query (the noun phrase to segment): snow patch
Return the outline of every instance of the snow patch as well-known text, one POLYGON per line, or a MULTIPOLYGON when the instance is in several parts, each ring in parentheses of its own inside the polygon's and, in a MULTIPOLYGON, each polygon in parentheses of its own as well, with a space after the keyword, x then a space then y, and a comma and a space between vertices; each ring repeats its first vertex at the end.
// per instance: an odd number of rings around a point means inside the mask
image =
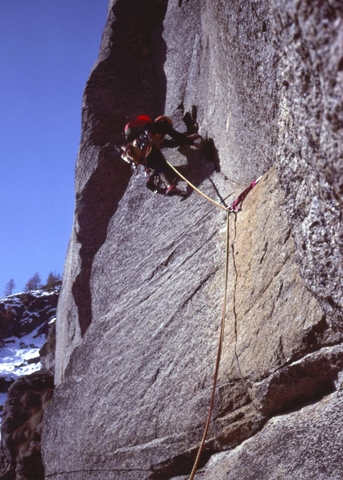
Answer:
POLYGON ((11 300, 11 304, 16 303, 23 303, 19 296, 28 295, 32 295, 32 296, 37 298, 50 296, 60 292, 60 286, 58 286, 54 288, 56 289, 50 290, 41 290, 39 289, 26 292, 21 292, 17 293, 4 297, 0 298, 0 303, 5 303, 3 302, 11 300))
POLYGON ((6 339, 4 347, 0 348, 0 377, 2 377, 15 380, 21 376, 31 374, 41 369, 41 361, 35 362, 31 360, 39 357, 39 351, 46 341, 46 337, 44 334, 38 335, 38 331, 42 327, 38 327, 30 333, 20 338, 13 336, 6 339))

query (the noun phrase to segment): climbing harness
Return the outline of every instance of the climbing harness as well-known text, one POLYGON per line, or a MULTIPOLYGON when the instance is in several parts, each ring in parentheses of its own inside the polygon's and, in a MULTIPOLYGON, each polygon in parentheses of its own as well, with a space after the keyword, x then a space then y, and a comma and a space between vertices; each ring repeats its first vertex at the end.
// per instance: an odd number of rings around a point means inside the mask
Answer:
POLYGON ((206 199, 219 208, 226 211, 226 247, 225 258, 224 281, 224 292, 222 312, 216 360, 213 379, 212 389, 209 408, 203 434, 194 464, 190 475, 189 480, 193 480, 195 476, 201 457, 203 450, 211 419, 213 409, 218 376, 225 328, 226 309, 228 284, 229 266, 229 217, 231 213, 237 213, 240 205, 252 189, 262 177, 260 177, 249 185, 237 198, 229 207, 223 206, 206 195, 197 188, 182 175, 171 163, 167 161, 168 164, 177 175, 186 182, 189 186, 206 199))

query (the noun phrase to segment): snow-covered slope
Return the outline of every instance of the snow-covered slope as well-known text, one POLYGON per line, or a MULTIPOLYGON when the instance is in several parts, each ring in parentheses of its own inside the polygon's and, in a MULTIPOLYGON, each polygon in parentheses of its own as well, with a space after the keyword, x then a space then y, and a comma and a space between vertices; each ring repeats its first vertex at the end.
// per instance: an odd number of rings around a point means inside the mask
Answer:
POLYGON ((57 304, 59 293, 59 289, 47 291, 43 290, 37 290, 26 293, 20 293, 5 297, 0 299, 0 412, 2 412, 3 406, 6 400, 9 386, 20 377, 26 375, 33 373, 41 369, 40 350, 46 341, 49 328, 49 324, 53 323, 55 319, 57 304))
POLYGON ((14 380, 20 376, 30 374, 40 369, 41 364, 40 363, 39 351, 45 342, 46 340, 46 335, 41 332, 41 327, 37 327, 36 329, 20 338, 12 336, 3 341, 4 345, 0 350, 0 376, 14 380))

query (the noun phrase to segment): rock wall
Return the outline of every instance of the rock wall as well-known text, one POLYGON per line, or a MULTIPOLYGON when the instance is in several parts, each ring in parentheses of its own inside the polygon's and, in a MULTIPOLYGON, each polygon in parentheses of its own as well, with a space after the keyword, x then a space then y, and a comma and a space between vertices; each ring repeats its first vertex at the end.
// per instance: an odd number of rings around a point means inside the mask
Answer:
POLYGON ((44 469, 41 456, 41 440, 43 416, 53 394, 53 378, 49 373, 36 372, 30 375, 22 376, 11 385, 3 414, 1 434, 0 478, 7 480, 44 480, 44 469))
POLYGON ((222 304, 225 251, 225 213, 194 193, 181 200, 152 194, 145 186, 143 175, 134 176, 119 156, 124 123, 142 111, 153 116, 166 112, 180 131, 187 115, 198 121, 200 133, 213 139, 217 154, 211 158, 191 146, 165 152, 169 160, 206 194, 227 205, 258 175, 264 176, 244 202, 240 213, 230 216, 228 312, 215 407, 198 478, 312 478, 340 478, 341 437, 331 435, 339 420, 342 361, 342 239, 341 235, 342 121, 342 3, 337 1, 258 1, 112 0, 98 60, 87 83, 83 103, 83 130, 76 170, 76 206, 74 226, 66 263, 57 319, 56 391, 44 419, 43 458, 47 477, 56 480, 112 479, 127 480, 188 478, 201 436, 208 409, 222 304), (313 456, 310 450, 320 448, 321 435, 326 439, 324 456, 313 456))
POLYGON ((342 247, 342 136, 343 53, 342 49, 343 31, 342 26, 343 6, 341 1, 295 2, 275 2, 273 9, 276 37, 281 54, 280 83, 282 87, 282 97, 280 102, 278 162, 281 182, 287 194, 286 208, 294 227, 294 236, 297 246, 297 259, 308 287, 320 301, 328 316, 335 321, 336 328, 341 330, 342 312, 342 288, 343 284, 341 263, 342 247))

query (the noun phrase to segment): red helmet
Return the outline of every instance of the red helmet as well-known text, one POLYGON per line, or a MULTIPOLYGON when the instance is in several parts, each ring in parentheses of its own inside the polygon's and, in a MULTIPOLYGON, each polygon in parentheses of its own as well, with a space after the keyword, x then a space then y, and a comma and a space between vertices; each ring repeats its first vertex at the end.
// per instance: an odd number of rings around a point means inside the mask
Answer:
POLYGON ((124 132, 126 138, 130 141, 137 137, 143 130, 144 132, 144 128, 148 123, 152 123, 151 117, 147 115, 139 115, 133 120, 129 122, 125 125, 124 132))

